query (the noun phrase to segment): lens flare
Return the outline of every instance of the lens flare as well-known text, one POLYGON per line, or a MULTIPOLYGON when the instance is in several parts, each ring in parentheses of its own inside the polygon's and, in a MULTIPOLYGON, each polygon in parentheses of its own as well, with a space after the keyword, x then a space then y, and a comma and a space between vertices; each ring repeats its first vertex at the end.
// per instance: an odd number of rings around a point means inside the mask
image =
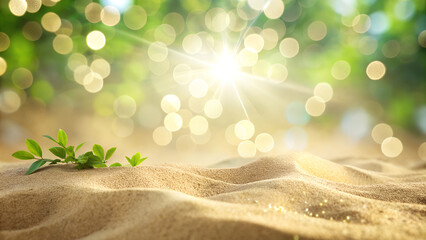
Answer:
POLYGON ((212 69, 212 73, 217 79, 221 81, 221 83, 226 83, 233 80, 238 74, 239 72, 239 66, 237 61, 235 57, 228 53, 224 53, 213 66, 212 69))

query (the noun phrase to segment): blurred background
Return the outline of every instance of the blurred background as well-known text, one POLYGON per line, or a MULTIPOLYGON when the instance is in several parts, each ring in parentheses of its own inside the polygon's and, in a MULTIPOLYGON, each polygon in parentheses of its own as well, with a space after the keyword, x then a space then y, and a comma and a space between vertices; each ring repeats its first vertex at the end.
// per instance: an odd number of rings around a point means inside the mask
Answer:
POLYGON ((41 134, 55 135, 59 127, 68 133, 71 143, 88 142, 87 150, 93 143, 119 147, 114 160, 123 161, 125 156, 138 151, 149 158, 148 165, 168 162, 210 165, 228 158, 248 158, 291 151, 307 151, 328 159, 351 157, 380 158, 398 164, 409 164, 426 159, 426 2, 421 0, 386 1, 368 0, 151 0, 79 0, 71 1, 49 0, 5 0, 0 2, 0 160, 13 163, 11 153, 25 147, 25 138, 34 138, 42 143, 46 152, 50 143, 41 134))

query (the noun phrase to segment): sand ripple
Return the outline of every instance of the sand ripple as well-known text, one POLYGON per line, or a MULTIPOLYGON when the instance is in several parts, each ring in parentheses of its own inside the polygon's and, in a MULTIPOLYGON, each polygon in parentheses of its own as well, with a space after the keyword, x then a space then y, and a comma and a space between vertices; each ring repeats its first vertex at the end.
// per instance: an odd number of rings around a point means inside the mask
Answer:
POLYGON ((307 154, 300 153, 262 158, 239 168, 223 169, 209 169, 174 165, 146 166, 135 168, 113 168, 77 171, 69 166, 57 166, 45 168, 34 174, 25 177, 25 168, 8 169, 0 171, 0 239, 220 239, 426 239, 426 170, 413 171, 375 160, 346 160, 339 163, 329 161, 307 154))

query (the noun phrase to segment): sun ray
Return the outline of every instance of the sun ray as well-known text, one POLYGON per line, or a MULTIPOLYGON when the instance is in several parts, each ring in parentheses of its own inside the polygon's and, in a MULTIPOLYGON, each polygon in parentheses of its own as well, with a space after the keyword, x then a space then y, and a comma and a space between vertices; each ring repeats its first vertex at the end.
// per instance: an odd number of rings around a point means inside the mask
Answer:
MULTIPOLYGON (((205 61, 198 59, 200 58, 193 57, 176 50, 169 47, 167 47, 168 51, 177 55, 188 59, 203 65, 212 66, 212 63, 205 61)), ((127 37, 140 42, 148 45, 153 43, 155 43, 142 38, 121 30, 117 30, 117 32, 127 37)))
POLYGON ((312 89, 307 87, 303 87, 302 85, 289 82, 280 82, 277 80, 272 79, 268 79, 264 77, 258 76, 244 72, 239 72, 241 75, 252 79, 255 80, 260 81, 267 84, 272 84, 276 87, 278 87, 296 91, 302 93, 308 94, 312 94, 312 89))
POLYGON ((235 82, 231 81, 231 84, 234 90, 239 101, 242 108, 247 119, 248 120, 250 120, 247 110, 242 100, 238 90, 235 84, 235 82))
POLYGON ((265 4, 263 8, 259 12, 253 20, 251 20, 250 24, 246 26, 245 30, 243 32, 240 36, 237 42, 237 43, 234 48, 234 55, 236 55, 242 43, 245 36, 249 30, 254 24, 260 16, 264 11, 265 8, 269 5, 270 1, 271 0, 268 0, 265 4))

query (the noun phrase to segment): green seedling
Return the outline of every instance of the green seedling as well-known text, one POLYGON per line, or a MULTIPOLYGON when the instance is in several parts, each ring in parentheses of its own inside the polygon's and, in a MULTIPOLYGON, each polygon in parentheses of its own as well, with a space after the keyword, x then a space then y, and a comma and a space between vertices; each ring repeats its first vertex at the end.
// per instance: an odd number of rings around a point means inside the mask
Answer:
POLYGON ((132 167, 135 167, 142 163, 143 161, 147 159, 147 157, 143 158, 141 158, 141 154, 139 152, 135 154, 131 157, 133 158, 130 158, 126 156, 127 161, 129 162, 132 167))
MULTIPOLYGON (((75 164, 78 170, 92 168, 100 168, 107 167, 106 163, 112 156, 116 150, 116 147, 112 147, 105 152, 104 148, 97 144, 93 145, 92 150, 77 156, 76 153, 86 142, 80 144, 76 147, 72 146, 67 146, 68 140, 67 134, 61 129, 58 130, 58 138, 57 140, 50 136, 44 134, 43 136, 55 142, 58 146, 50 148, 49 151, 58 158, 54 159, 48 159, 43 157, 43 153, 41 147, 35 140, 29 139, 26 140, 26 144, 28 151, 18 151, 12 154, 13 157, 22 160, 36 160, 29 168, 26 173, 27 175, 32 173, 48 162, 50 163, 49 165, 60 163, 70 163, 75 164)), ((145 160, 146 158, 141 158, 140 153, 136 153, 131 159, 126 157, 131 166, 135 167, 145 160)), ((115 163, 110 165, 110 167, 121 167, 121 163, 115 163)))

